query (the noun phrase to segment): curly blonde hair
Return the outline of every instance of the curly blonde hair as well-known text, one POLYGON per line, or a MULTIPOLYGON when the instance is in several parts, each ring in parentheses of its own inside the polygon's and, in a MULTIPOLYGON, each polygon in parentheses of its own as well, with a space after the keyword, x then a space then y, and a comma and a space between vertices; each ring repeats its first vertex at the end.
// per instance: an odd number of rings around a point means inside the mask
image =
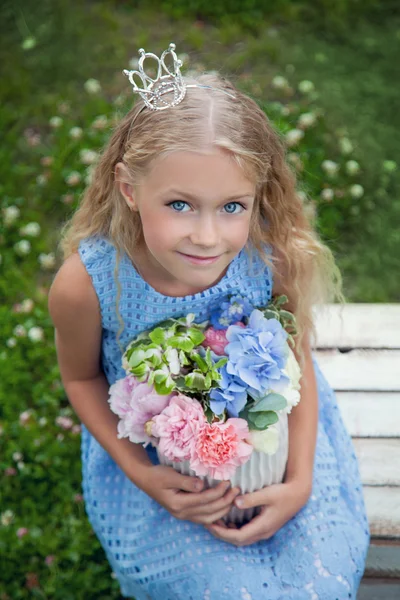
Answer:
POLYGON ((314 230, 305 212, 303 203, 296 190, 296 179, 292 170, 285 161, 285 150, 279 136, 260 107, 253 100, 215 73, 185 78, 186 83, 208 86, 213 89, 198 87, 189 90, 183 102, 173 108, 161 112, 143 108, 143 101, 138 101, 117 126, 102 155, 80 205, 63 230, 61 245, 65 258, 77 250, 81 240, 97 234, 108 238, 117 249, 119 258, 124 251, 134 262, 135 249, 142 239, 139 213, 131 212, 115 180, 115 166, 121 161, 127 166, 133 185, 145 176, 151 165, 156 159, 170 152, 201 150, 213 146, 229 151, 243 171, 256 182, 256 196, 250 225, 249 242, 259 251, 290 300, 290 305, 297 318, 300 344, 304 334, 313 334, 312 306, 336 299, 342 300, 340 274, 330 250, 323 244, 314 230), (265 243, 273 248, 272 256, 264 252, 265 243), (233 98, 220 90, 233 94, 233 98))

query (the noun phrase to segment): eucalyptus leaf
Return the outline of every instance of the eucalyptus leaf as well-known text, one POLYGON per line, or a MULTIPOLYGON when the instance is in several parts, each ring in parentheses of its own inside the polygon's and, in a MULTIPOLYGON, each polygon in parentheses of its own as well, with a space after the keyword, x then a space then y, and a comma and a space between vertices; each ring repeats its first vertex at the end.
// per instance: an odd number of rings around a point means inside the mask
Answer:
POLYGON ((249 412, 256 412, 256 413, 268 411, 275 411, 283 409, 287 406, 287 401, 285 397, 279 394, 275 393, 270 393, 259 401, 251 408, 250 407, 249 412))
POLYGON ((270 411, 266 411, 268 412, 258 413, 257 415, 253 422, 257 427, 261 429, 265 429, 269 426, 279 421, 278 416, 276 412, 270 411))

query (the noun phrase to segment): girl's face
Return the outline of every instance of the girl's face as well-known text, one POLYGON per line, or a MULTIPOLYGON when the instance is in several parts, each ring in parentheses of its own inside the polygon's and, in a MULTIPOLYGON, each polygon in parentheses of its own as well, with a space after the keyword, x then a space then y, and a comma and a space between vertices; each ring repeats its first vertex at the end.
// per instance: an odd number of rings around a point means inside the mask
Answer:
POLYGON ((247 242, 256 184, 248 179, 229 153, 213 147, 208 154, 181 151, 172 153, 155 162, 150 171, 137 187, 120 188, 133 209, 140 213, 145 246, 138 254, 138 268, 150 285, 165 295, 178 296, 193 294, 212 286, 220 280, 233 258, 237 255, 247 242))

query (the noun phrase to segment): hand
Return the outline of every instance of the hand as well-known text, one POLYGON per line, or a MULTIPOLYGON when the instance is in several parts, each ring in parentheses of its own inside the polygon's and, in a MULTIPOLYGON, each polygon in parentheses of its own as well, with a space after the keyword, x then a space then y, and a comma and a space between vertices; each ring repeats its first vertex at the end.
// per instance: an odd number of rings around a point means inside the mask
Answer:
POLYGON ((216 537, 237 546, 246 546, 262 540, 270 538, 306 504, 310 495, 311 491, 294 481, 269 486, 258 491, 237 497, 235 503, 238 508, 246 508, 262 506, 261 512, 248 523, 240 528, 233 524, 226 525, 222 520, 205 527, 216 537))
POLYGON ((182 520, 186 520, 199 524, 208 525, 224 517, 230 510, 234 500, 241 490, 237 487, 232 489, 229 481, 220 482, 216 487, 202 491, 205 483, 198 478, 179 474, 171 467, 160 465, 154 465, 147 471, 145 484, 139 485, 145 492, 171 513, 175 517, 182 520))

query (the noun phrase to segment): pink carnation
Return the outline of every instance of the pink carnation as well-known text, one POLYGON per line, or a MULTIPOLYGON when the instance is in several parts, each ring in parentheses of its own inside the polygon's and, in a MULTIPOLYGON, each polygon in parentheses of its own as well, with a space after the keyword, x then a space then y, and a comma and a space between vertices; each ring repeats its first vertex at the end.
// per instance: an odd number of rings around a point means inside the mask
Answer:
POLYGON ((178 395, 171 399, 167 407, 157 416, 153 417, 152 435, 159 438, 158 450, 170 460, 179 462, 190 459, 197 437, 206 424, 206 419, 201 404, 196 400, 184 395, 178 395))
POLYGON ((109 401, 111 410, 118 415, 121 419, 118 424, 118 438, 128 437, 134 443, 147 443, 151 442, 151 438, 147 435, 144 429, 145 423, 161 412, 168 404, 173 395, 161 395, 156 393, 153 387, 143 383, 138 382, 134 376, 129 375, 111 386, 109 392, 110 396, 109 401))
POLYGON ((244 419, 238 418, 229 418, 225 423, 219 422, 208 424, 200 431, 197 438, 191 463, 191 467, 198 476, 208 475, 217 480, 227 480, 232 477, 237 467, 245 463, 249 458, 252 452, 252 446, 244 440, 249 434, 248 424, 244 419))

